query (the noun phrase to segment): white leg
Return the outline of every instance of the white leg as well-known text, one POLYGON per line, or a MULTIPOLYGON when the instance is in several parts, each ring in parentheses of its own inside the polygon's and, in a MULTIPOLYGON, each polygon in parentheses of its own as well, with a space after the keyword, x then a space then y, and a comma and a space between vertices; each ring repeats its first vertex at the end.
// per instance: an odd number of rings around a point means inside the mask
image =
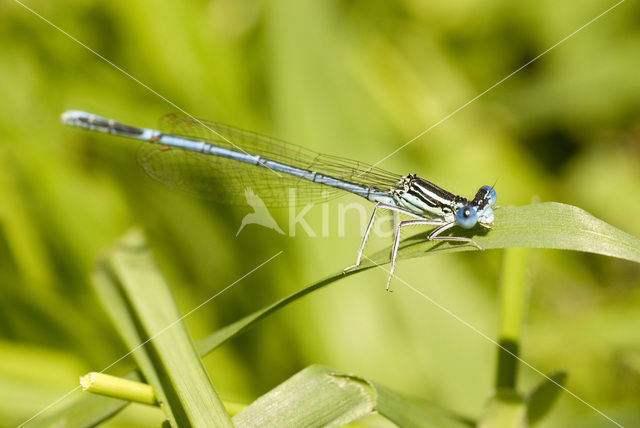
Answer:
POLYGON ((362 256, 365 246, 367 240, 374 221, 375 216, 378 209, 386 209, 390 210, 394 212, 400 212, 411 216, 418 219, 422 219, 423 218, 409 211, 402 208, 391 205, 381 203, 377 203, 374 208, 372 215, 369 221, 362 240, 358 253, 356 263, 344 269, 343 273, 347 272, 358 267, 361 263, 362 256))
POLYGON ((360 264, 364 248, 374 221, 375 216, 377 211, 380 206, 380 203, 377 203, 374 208, 374 209, 367 226, 360 246, 355 264, 347 267, 343 271, 344 274, 350 270, 357 268, 360 264))
POLYGON ((431 240, 456 241, 454 242, 467 242, 471 243, 476 246, 480 250, 484 249, 472 239, 466 237, 444 236, 438 236, 443 232, 447 230, 456 225, 455 221, 443 225, 439 227, 434 230, 428 235, 428 239, 431 240))
MULTIPOLYGON (((386 287, 386 290, 389 291, 390 283, 393 276, 400 238, 400 229, 404 226, 425 224, 430 225, 438 225, 442 224, 442 220, 430 219, 426 219, 422 219, 410 220, 401 221, 396 228, 395 233, 391 254, 389 275, 386 287)), ((435 230, 441 229, 445 226, 448 224, 446 224, 435 230)))

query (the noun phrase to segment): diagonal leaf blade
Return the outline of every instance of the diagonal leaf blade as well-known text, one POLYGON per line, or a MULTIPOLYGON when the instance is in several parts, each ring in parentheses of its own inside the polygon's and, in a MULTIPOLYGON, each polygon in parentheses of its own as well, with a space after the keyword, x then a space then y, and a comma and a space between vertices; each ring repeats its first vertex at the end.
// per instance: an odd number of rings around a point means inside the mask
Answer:
POLYGON ((126 235, 115 249, 98 267, 94 275, 94 281, 97 289, 122 336, 132 350, 140 368, 170 418, 171 425, 200 427, 215 426, 231 426, 230 420, 212 385, 179 315, 172 296, 158 269, 141 232, 134 230, 126 235))

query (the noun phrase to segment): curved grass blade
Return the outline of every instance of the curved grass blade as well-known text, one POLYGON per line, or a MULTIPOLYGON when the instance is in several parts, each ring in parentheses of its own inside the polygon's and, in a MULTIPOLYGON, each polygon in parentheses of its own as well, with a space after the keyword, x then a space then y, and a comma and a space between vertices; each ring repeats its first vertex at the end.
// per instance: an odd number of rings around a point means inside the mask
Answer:
POLYGON ((301 289, 273 303, 238 320, 219 329, 213 333, 201 339, 196 342, 196 348, 201 356, 206 355, 230 339, 269 315, 278 310, 314 291, 354 274, 375 267, 371 262, 364 263, 358 268, 346 273, 340 272, 325 278, 301 289))
MULTIPOLYGON (((495 227, 489 231, 485 231, 480 235, 474 235, 475 229, 464 231, 455 230, 456 235, 472 237, 481 246, 486 249, 496 249, 518 247, 558 249, 580 251, 604 255, 632 261, 640 263, 640 239, 618 229, 577 207, 554 202, 546 202, 517 207, 501 208, 495 211, 495 227)), ((423 256, 435 252, 443 252, 476 250, 472 245, 447 242, 427 241, 424 234, 417 234, 403 241, 398 258, 411 258, 423 256)))
POLYGON ((359 376, 341 373, 320 365, 313 365, 304 369, 262 396, 232 418, 236 427, 273 426, 339 427, 377 412, 401 426, 410 427, 423 427, 460 428, 474 426, 474 422, 462 417, 419 400, 408 399, 387 388, 359 376))
MULTIPOLYGON (((558 203, 550 202, 511 208, 502 208, 496 211, 496 227, 484 235, 474 236, 471 231, 459 235, 472 236, 485 249, 495 249, 519 247, 561 249, 588 252, 634 261, 640 263, 640 240, 594 217, 580 208, 558 203)), ((372 256, 370 261, 363 262, 359 268, 344 274, 340 272, 316 282, 278 301, 220 329, 197 342, 197 347, 201 355, 205 355, 229 339, 277 310, 314 291, 348 276, 370 268, 377 264, 389 263, 389 249, 385 249, 372 256)), ((423 232, 403 240, 398 255, 398 259, 406 259, 424 256, 434 253, 465 251, 479 251, 471 244, 457 244, 445 241, 427 241, 423 232)))

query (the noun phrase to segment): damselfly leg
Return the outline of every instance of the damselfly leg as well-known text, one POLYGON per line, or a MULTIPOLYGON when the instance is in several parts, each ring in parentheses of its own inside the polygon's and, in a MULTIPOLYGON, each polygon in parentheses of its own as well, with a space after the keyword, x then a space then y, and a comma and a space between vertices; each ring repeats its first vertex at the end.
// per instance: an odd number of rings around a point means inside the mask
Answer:
POLYGON ((422 219, 424 218, 406 209, 395 206, 382 203, 376 203, 376 204, 366 228, 358 253, 356 263, 343 269, 343 273, 345 273, 356 268, 360 266, 364 249, 370 233, 371 229, 373 225, 376 214, 379 209, 384 209, 389 210, 393 212, 406 214, 417 219, 422 219))

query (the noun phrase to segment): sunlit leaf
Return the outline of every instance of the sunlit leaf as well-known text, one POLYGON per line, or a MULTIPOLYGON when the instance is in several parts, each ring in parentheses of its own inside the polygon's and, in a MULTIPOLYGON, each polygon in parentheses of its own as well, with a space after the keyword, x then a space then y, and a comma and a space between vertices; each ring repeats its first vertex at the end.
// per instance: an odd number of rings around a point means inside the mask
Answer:
POLYGON ((249 406, 233 417, 234 424, 239 427, 248 427, 261 426, 268 427, 291 426, 320 427, 339 427, 368 415, 377 412, 403 427, 428 427, 457 428, 473 426, 473 422, 424 402, 405 398, 391 390, 361 377, 337 372, 326 367, 315 365, 301 371, 256 400, 249 406))

